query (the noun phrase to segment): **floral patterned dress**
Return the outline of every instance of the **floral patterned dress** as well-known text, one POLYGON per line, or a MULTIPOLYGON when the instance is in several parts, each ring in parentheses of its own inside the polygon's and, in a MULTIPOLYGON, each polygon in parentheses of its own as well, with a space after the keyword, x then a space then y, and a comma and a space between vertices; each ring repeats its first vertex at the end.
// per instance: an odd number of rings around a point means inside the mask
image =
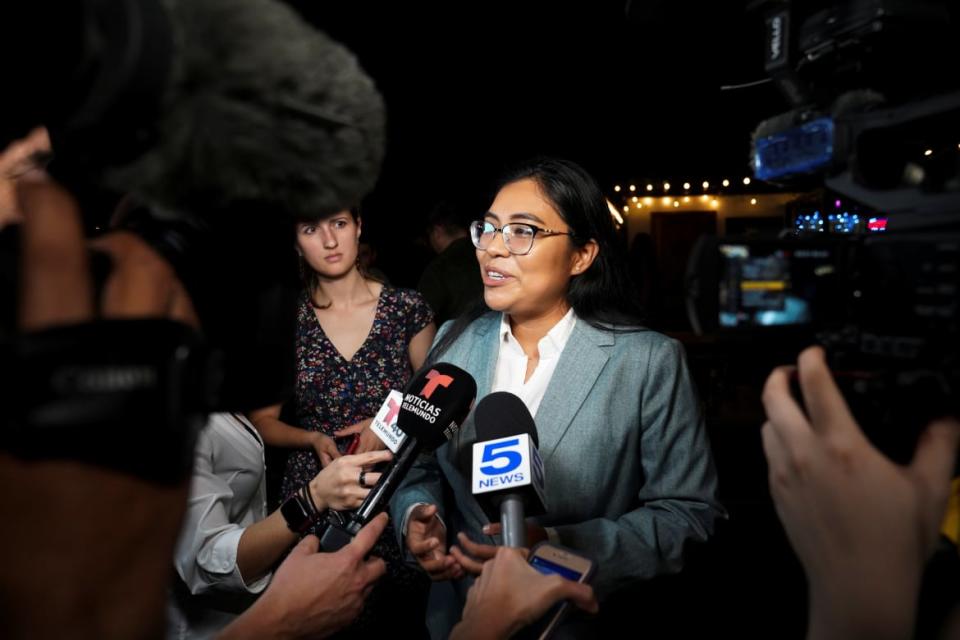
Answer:
MULTIPOLYGON (((298 312, 297 345, 296 419, 299 427, 333 436, 333 432, 374 416, 391 389, 402 389, 412 374, 408 351, 410 340, 433 320, 433 313, 420 294, 412 290, 396 288, 385 284, 379 296, 372 327, 365 341, 348 362, 324 333, 306 293, 301 296, 298 312)), ((404 630, 404 637, 425 635, 425 609, 429 580, 422 572, 403 562, 394 527, 390 523, 373 552, 387 562, 387 575, 380 580, 366 602, 364 610, 357 622, 345 631, 344 636, 369 637, 380 632, 404 630)), ((282 482, 282 496, 287 497, 313 478, 320 470, 319 460, 313 450, 294 450, 289 454, 282 482)), ((353 436, 336 439, 338 449, 344 453, 353 436)))

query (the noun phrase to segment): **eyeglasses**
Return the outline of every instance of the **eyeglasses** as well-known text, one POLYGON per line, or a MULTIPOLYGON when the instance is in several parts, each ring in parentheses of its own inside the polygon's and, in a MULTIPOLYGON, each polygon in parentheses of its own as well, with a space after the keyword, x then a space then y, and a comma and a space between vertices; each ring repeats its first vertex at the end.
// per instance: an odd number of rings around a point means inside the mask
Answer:
POLYGON ((472 242, 478 250, 485 250, 493 240, 497 232, 501 232, 507 250, 513 255, 525 255, 531 251, 535 237, 539 234, 545 236, 564 235, 573 236, 571 232, 556 231, 539 227, 525 223, 510 223, 498 228, 493 223, 483 220, 477 220, 470 224, 470 231, 472 242))

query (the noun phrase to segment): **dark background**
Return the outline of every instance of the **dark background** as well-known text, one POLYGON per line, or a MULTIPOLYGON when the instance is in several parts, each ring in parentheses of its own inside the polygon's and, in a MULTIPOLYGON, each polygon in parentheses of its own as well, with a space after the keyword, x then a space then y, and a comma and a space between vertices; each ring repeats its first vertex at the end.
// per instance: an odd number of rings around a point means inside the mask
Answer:
POLYGON ((353 50, 384 96, 388 111, 388 147, 380 183, 364 204, 365 236, 377 246, 380 263, 397 284, 412 286, 426 255, 408 242, 422 230, 422 220, 436 200, 452 200, 468 212, 482 212, 491 200, 491 183, 507 165, 537 154, 560 155, 584 165, 612 197, 614 183, 660 178, 701 180, 705 177, 748 175, 749 132, 763 119, 787 109, 773 84, 722 92, 719 86, 763 79, 761 18, 747 13, 743 2, 583 2, 572 5, 539 1, 429 4, 329 3, 295 0, 291 4, 308 19, 353 50))
MULTIPOLYGON (((450 200, 478 214, 491 202, 493 180, 507 165, 538 153, 565 156, 585 166, 611 197, 614 184, 668 179, 697 181, 747 175, 750 132, 762 120, 788 108, 772 84, 722 92, 720 86, 764 79, 760 16, 746 14, 745 3, 635 2, 590 2, 572 6, 549 2, 473 2, 424 7, 360 2, 333 5, 302 0, 292 4, 315 24, 352 49, 384 95, 388 111, 388 147, 382 178, 363 208, 365 237, 378 247, 378 263, 395 283, 412 287, 430 252, 416 241, 429 208, 438 200, 450 200)), ((709 424, 721 482, 722 499, 732 515, 708 546, 692 549, 689 567, 679 576, 665 577, 624 593, 620 600, 637 618, 620 621, 642 637, 734 636, 739 637, 802 637, 805 629, 805 586, 800 568, 790 552, 767 495, 766 470, 760 446, 759 381, 745 383, 735 397, 712 403, 709 424)), ((687 346, 704 396, 710 396, 717 355, 687 346)), ((743 372, 745 378, 761 380, 759 372, 743 372)))
MULTIPOLYGON (((574 5, 542 1, 427 4, 355 2, 337 3, 289 0, 307 19, 354 51, 385 97, 388 111, 388 147, 380 182, 363 206, 364 237, 379 250, 378 264, 395 284, 414 287, 424 264, 433 256, 422 240, 424 218, 436 201, 454 201, 470 217, 482 213, 492 198, 492 183, 507 165, 536 154, 560 155, 584 165, 611 198, 614 184, 730 178, 736 183, 749 172, 749 135, 760 121, 788 110, 788 105, 771 82, 728 91, 720 87, 764 80, 762 19, 742 2, 581 2, 574 5)), ((682 335, 704 404, 724 502, 731 515, 708 545, 690 549, 690 560, 682 575, 658 578, 619 597, 631 614, 619 632, 647 638, 721 637, 802 638, 806 627, 806 588, 801 568, 789 547, 769 497, 759 433, 764 418, 758 397, 768 368, 743 345, 740 353, 725 352, 688 334, 682 335)), ((933 599, 923 615, 936 620, 940 605, 933 599)))

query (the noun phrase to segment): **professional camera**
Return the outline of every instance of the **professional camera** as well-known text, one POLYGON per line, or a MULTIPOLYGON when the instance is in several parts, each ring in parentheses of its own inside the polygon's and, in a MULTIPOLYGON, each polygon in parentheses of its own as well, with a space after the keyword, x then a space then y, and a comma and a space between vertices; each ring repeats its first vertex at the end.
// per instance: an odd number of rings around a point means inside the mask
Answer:
MULTIPOLYGON (((53 154, 47 172, 77 197, 89 232, 110 215, 97 206, 124 198, 112 226, 135 232, 170 262, 189 294, 202 326, 202 339, 169 322, 99 322, 26 335, 16 333, 9 313, 0 329, 1 376, 9 399, 0 447, 25 455, 91 458, 94 451, 113 451, 111 442, 123 442, 127 458, 165 452, 159 432, 182 444, 176 475, 190 469, 191 434, 211 410, 245 411, 282 402, 291 393, 295 377, 295 315, 299 283, 294 245, 294 221, 319 218, 354 206, 374 187, 383 155, 385 118, 382 99, 351 53, 310 26, 284 4, 270 0, 87 0, 65 3, 45 1, 12 4, 0 11, 5 34, 0 43, 4 62, 5 114, 0 121, 0 150, 40 125, 49 131, 53 154)), ((16 227, 7 227, 0 245, 4 309, 16 308, 16 227)), ((96 279, 100 285, 111 267, 103 255, 93 255, 96 279)), ((120 461, 122 451, 100 455, 96 462, 120 461)))
POLYGON ((754 132, 751 159, 754 174, 759 180, 817 193, 813 204, 792 209, 779 236, 704 238, 693 253, 688 274, 688 315, 696 332, 716 339, 766 367, 813 343, 825 345, 838 381, 861 424, 875 426, 871 437, 892 456, 903 461, 913 450, 913 440, 930 418, 957 411, 960 386, 960 98, 953 71, 943 71, 947 51, 957 48, 956 18, 944 3, 858 0, 819 6, 799 16, 789 2, 763 1, 754 6, 764 13, 767 72, 789 102, 792 110, 761 123, 754 132))

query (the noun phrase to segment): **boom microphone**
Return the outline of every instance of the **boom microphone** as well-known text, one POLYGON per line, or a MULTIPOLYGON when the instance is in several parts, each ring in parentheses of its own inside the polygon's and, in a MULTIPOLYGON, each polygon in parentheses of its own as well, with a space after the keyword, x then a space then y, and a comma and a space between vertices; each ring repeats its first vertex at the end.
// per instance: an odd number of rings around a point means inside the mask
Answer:
POLYGON ((291 395, 295 371, 296 298, 300 290, 294 246, 294 220, 315 220, 358 204, 376 183, 384 151, 385 117, 382 98, 353 55, 300 18, 288 5, 272 0, 79 0, 69 3, 41 0, 11 3, 0 11, 0 55, 12 100, 0 126, 0 149, 40 124, 48 128, 54 152, 49 172, 75 194, 125 194, 132 201, 118 225, 138 234, 170 262, 189 293, 222 378, 210 410, 249 410, 281 402, 291 395), (36 47, 36 42, 57 42, 57 47, 36 47), (246 301, 238 314, 237 300, 246 301))
POLYGON ((354 206, 374 186, 383 156, 385 115, 381 97, 352 54, 300 18, 289 6, 273 0, 83 0, 68 7, 50 0, 13 4, 0 12, 9 31, 0 43, 5 60, 18 60, 4 68, 16 96, 14 118, 6 118, 0 130, 0 147, 39 124, 50 130, 58 163, 68 163, 95 183, 109 186, 161 210, 207 216, 236 205, 260 207, 266 215, 289 214, 299 219, 312 219, 354 206), (52 34, 59 46, 24 58, 18 55, 52 34), (68 9, 64 21, 50 18, 68 9))

